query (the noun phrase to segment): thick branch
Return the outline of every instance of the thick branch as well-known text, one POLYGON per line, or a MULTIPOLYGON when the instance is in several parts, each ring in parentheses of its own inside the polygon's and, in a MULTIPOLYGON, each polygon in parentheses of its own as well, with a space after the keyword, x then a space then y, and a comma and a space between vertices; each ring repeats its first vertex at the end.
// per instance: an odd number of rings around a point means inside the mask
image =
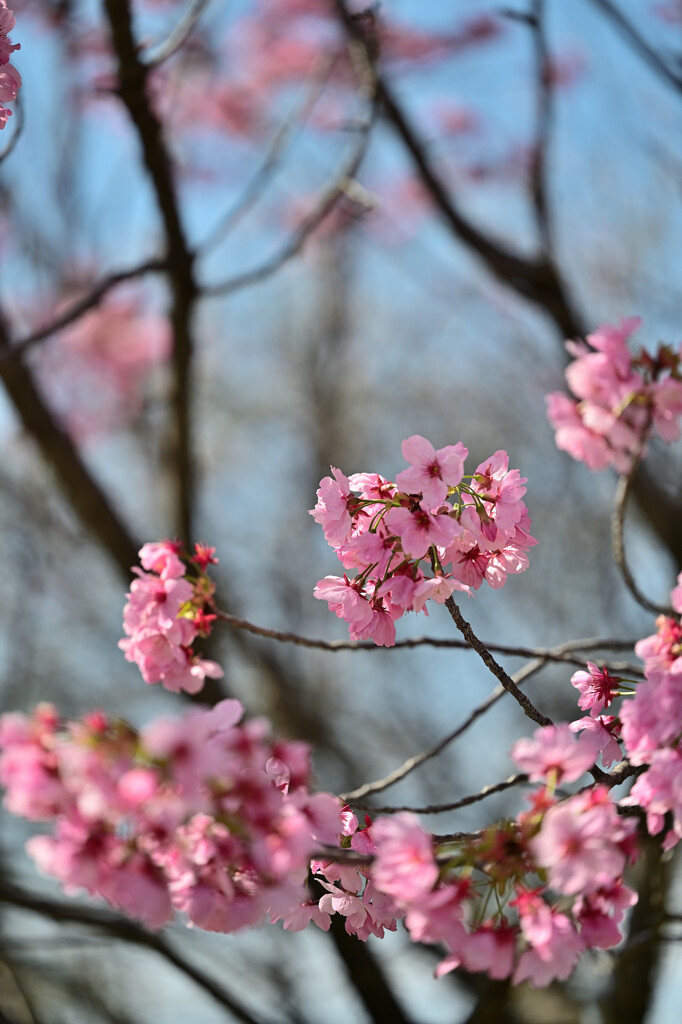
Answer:
POLYGON ((531 259, 520 256, 494 241, 467 219, 455 203, 445 183, 433 165, 423 141, 387 81, 374 66, 363 26, 350 14, 344 0, 332 0, 349 36, 364 48, 368 68, 374 79, 376 93, 383 115, 393 126, 411 157, 421 179, 437 209, 454 234, 486 267, 497 280, 544 310, 556 324, 563 337, 575 337, 584 333, 579 315, 572 304, 557 270, 550 261, 539 256, 531 259))
POLYGON ((166 241, 170 283, 173 297, 170 318, 173 335, 173 387, 172 404, 174 419, 173 442, 173 466, 175 473, 177 532, 188 544, 193 538, 194 465, 193 461, 190 406, 191 366, 193 343, 191 322, 198 293, 194 270, 194 258, 187 244, 172 174, 172 160, 164 140, 161 125, 150 104, 147 92, 148 68, 141 59, 133 36, 131 12, 128 0, 104 0, 114 48, 118 61, 118 93, 136 129, 143 153, 144 162, 152 182, 162 219, 166 241))
POLYGON ((158 954, 202 988, 243 1024, 262 1024, 261 1020, 255 1017, 229 994, 222 985, 178 954, 162 936, 147 931, 129 920, 93 908, 63 903, 59 901, 34 895, 2 879, 0 883, 0 902, 37 914, 56 922, 80 924, 101 932, 110 938, 146 948, 158 954))
POLYGON ((4 323, 0 320, 0 373, 7 393, 25 429, 37 444, 42 454, 54 471, 65 495, 86 528, 111 556, 128 580, 131 565, 135 564, 140 544, 130 533, 123 520, 87 467, 72 440, 54 418, 37 387, 30 369, 19 359, 2 362, 2 356, 10 350, 8 335, 4 323))

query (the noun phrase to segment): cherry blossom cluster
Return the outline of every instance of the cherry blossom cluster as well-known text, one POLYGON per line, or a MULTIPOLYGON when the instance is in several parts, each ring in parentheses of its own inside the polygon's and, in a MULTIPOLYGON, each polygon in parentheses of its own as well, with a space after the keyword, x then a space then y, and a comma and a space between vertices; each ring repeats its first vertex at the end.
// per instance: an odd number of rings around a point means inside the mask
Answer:
POLYGON ((5 0, 0 0, 0 130, 4 128, 12 112, 5 104, 16 100, 21 83, 21 77, 18 71, 10 61, 11 54, 16 50, 20 49, 20 44, 12 44, 9 38, 9 34, 14 27, 15 19, 5 0))
POLYGON ((484 971, 494 979, 511 978, 514 984, 527 980, 538 987, 569 976, 583 951, 613 947, 622 940, 620 924, 637 895, 623 883, 623 870, 635 854, 636 821, 620 815, 605 786, 600 785, 560 801, 553 795, 556 784, 577 781, 593 764, 599 749, 592 736, 575 737, 567 726, 551 726, 516 744, 513 757, 532 779, 546 785, 530 796, 530 809, 515 821, 498 824, 466 839, 435 843, 412 814, 366 818, 362 829, 350 807, 343 808, 341 846, 373 859, 361 866, 317 859, 310 864, 325 891, 317 899, 309 898, 282 914, 285 929, 300 930, 312 922, 328 930, 331 913, 343 915, 347 932, 363 940, 396 928, 397 919, 404 918, 412 941, 444 945, 449 952, 436 969, 437 977, 461 965, 469 971, 484 971))
POLYGON ((258 719, 241 724, 242 708, 237 700, 224 700, 212 709, 192 709, 180 717, 158 719, 138 732, 126 723, 96 711, 76 721, 62 721, 52 705, 41 704, 30 718, 16 712, 0 717, 0 781, 6 789, 5 806, 17 815, 52 824, 51 834, 31 838, 26 847, 41 871, 57 878, 68 894, 83 889, 154 928, 162 927, 180 910, 191 924, 210 931, 230 932, 259 922, 267 912, 275 916, 300 901, 311 855, 324 844, 336 844, 339 830, 339 799, 325 793, 310 794, 310 753, 304 743, 269 740, 267 723, 258 719))
MULTIPOLYGON (((341 828, 335 845, 343 850, 349 850, 367 860, 363 863, 346 863, 331 859, 313 859, 309 867, 316 883, 307 890, 300 893, 300 899, 285 911, 271 915, 272 922, 282 919, 285 930, 301 931, 312 922, 325 931, 329 929, 333 914, 344 916, 346 932, 364 942, 372 935, 382 939, 386 929, 396 931, 397 921, 405 915, 393 898, 377 887, 371 862, 377 851, 372 820, 366 815, 364 828, 359 826, 358 818, 347 804, 340 814, 341 828), (318 894, 313 893, 316 885, 318 894)), ((329 850, 329 857, 335 854, 329 850)))
POLYGON ((136 663, 146 684, 162 683, 167 690, 194 694, 202 690, 206 677, 221 678, 224 672, 216 662, 198 656, 192 646, 197 637, 208 637, 216 616, 212 611, 215 586, 207 574, 207 566, 218 563, 214 555, 215 549, 198 544, 189 558, 178 543, 169 541, 144 544, 139 553, 143 569, 132 568, 137 577, 133 582, 124 611, 123 625, 126 636, 118 642, 127 660, 136 663))
MULTIPOLYGON (((569 976, 583 951, 613 947, 621 940, 620 926, 626 909, 636 903, 636 894, 623 883, 623 871, 634 854, 635 821, 620 816, 605 787, 599 786, 559 802, 542 789, 531 796, 531 808, 515 821, 492 826, 471 840, 437 846, 408 813, 378 820, 373 829, 377 849, 372 871, 374 884, 398 903, 413 941, 444 944, 449 952, 435 970, 438 977, 461 965, 470 972, 483 971, 496 980, 510 977, 514 985, 526 980, 539 987, 569 976)), ((583 754, 583 766, 576 769, 579 778, 590 755, 589 744, 583 754)), ((565 780, 577 774, 568 768, 563 774, 565 780)))
POLYGON ((682 573, 677 586, 671 593, 671 601, 676 617, 661 615, 657 620, 657 633, 640 641, 635 648, 637 655, 644 660, 645 681, 639 684, 634 698, 624 702, 621 712, 623 740, 630 764, 646 767, 646 771, 638 777, 629 795, 621 803, 643 807, 647 813, 647 826, 651 835, 658 835, 671 822, 665 819, 670 813, 672 822, 663 840, 664 849, 673 848, 682 837, 682 679, 682 573))
POLYGON ((523 499, 526 481, 515 468, 510 470, 507 452, 498 450, 469 476, 463 473, 468 451, 461 442, 438 449, 418 434, 402 442, 402 454, 410 465, 391 482, 378 474, 358 473, 349 478, 332 466, 332 476, 321 480, 316 507, 310 511, 346 570, 343 577, 327 576, 316 584, 314 597, 326 601, 337 616, 348 622, 352 640, 373 639, 379 646, 392 646, 395 641, 395 621, 408 611, 423 612, 428 599, 443 603, 455 592, 479 588, 483 580, 496 589, 503 586, 509 574, 522 573, 528 566, 527 549, 538 542, 529 534, 530 521, 523 499), (357 569, 354 579, 346 573, 357 569))
POLYGON ((620 922, 637 897, 621 880, 626 863, 633 855, 636 820, 620 816, 605 787, 599 786, 558 801, 554 786, 578 780, 594 761, 596 746, 592 736, 575 737, 566 726, 545 728, 515 746, 514 757, 532 780, 544 782, 516 822, 504 822, 463 840, 435 844, 412 815, 384 816, 360 826, 355 813, 328 793, 310 794, 310 761, 307 744, 270 740, 264 720, 243 722, 240 702, 226 699, 211 709, 192 709, 181 716, 158 719, 140 730, 96 711, 74 721, 62 720, 52 705, 40 704, 31 717, 16 712, 0 717, 0 781, 6 789, 5 805, 11 812, 51 824, 51 833, 31 838, 26 847, 41 871, 58 879, 69 895, 82 888, 155 929, 165 926, 180 910, 192 926, 227 933, 258 923, 266 915, 295 931, 313 923, 327 931, 333 914, 344 916, 346 932, 362 940, 394 930, 403 916, 413 942, 442 943, 449 952, 436 971, 440 975, 458 966, 540 986, 569 975, 583 950, 610 947, 620 942, 620 922), (338 847, 358 856, 357 862, 345 862, 338 847))
POLYGON ((556 391, 547 396, 549 419, 555 429, 557 446, 596 471, 612 465, 622 474, 631 470, 633 456, 643 453, 642 446, 653 430, 667 443, 679 439, 682 410, 682 350, 661 344, 654 357, 642 349, 634 356, 628 348, 628 339, 641 324, 640 318, 628 318, 618 326, 605 324, 588 336, 586 341, 568 341, 566 345, 574 360, 568 367, 565 376, 573 398, 556 391))

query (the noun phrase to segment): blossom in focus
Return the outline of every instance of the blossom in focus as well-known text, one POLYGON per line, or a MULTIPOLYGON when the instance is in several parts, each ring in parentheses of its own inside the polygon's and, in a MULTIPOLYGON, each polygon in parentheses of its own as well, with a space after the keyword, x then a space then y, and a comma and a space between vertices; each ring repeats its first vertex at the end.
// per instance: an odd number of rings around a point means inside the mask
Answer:
POLYGON ((463 474, 467 450, 461 442, 438 449, 420 435, 412 435, 403 442, 403 455, 411 465, 397 474, 395 483, 375 473, 357 473, 347 477, 337 468, 319 484, 317 505, 310 512, 344 567, 344 577, 328 576, 316 584, 314 596, 329 603, 330 610, 349 623, 351 640, 372 639, 377 645, 390 646, 395 642, 395 621, 408 611, 425 612, 428 599, 443 604, 455 590, 463 592, 479 588, 484 581, 497 590, 504 585, 508 577, 528 568, 527 550, 537 542, 530 534, 530 520, 523 498, 526 482, 517 469, 510 469, 507 452, 499 449, 468 478, 463 474))
POLYGON ((203 545, 198 545, 193 556, 187 559, 187 565, 181 560, 182 546, 170 541, 145 544, 138 554, 146 571, 134 568, 137 578, 133 581, 124 610, 123 622, 125 637, 118 642, 127 660, 136 663, 145 682, 151 684, 161 682, 166 689, 176 692, 198 693, 203 687, 206 678, 220 678, 224 674, 218 663, 198 656, 192 646, 197 637, 208 635, 215 616, 210 613, 214 587, 205 572, 207 560, 216 561, 203 545))

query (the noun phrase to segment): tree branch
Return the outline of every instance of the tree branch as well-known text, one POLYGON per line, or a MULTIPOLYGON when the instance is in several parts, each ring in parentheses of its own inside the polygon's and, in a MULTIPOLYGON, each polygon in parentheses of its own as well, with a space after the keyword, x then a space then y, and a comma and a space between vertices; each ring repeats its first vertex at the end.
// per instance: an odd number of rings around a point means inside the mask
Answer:
POLYGON ((464 619, 458 606, 451 596, 444 602, 455 624, 470 645, 479 656, 489 670, 499 681, 506 691, 510 693, 521 707, 526 715, 541 726, 553 725, 552 720, 538 711, 527 696, 522 692, 514 681, 502 667, 495 661, 490 652, 480 639, 476 636, 470 624, 464 619))
POLYGON ((243 1024, 263 1024, 262 1019, 254 1016, 230 995, 225 988, 206 973, 186 960, 160 935, 147 931, 129 920, 92 908, 36 896, 4 880, 0 880, 0 902, 38 914, 56 922, 80 924, 104 933, 110 938, 146 948, 156 953, 198 985, 243 1024))
POLYGON ((367 18, 363 19, 365 26, 349 12, 345 0, 332 0, 342 23, 350 37, 363 48, 368 71, 372 76, 383 115, 393 126, 412 159, 422 182, 439 212, 452 231, 497 280, 544 310, 556 324, 563 337, 574 337, 584 334, 580 317, 572 304, 556 268, 546 259, 541 256, 529 259, 512 252, 488 236, 469 221, 455 203, 446 185, 431 162, 427 149, 387 81, 376 68, 366 36, 367 18))
POLYGON ((671 68, 640 34, 619 8, 612 0, 592 0, 593 5, 599 9, 617 28, 644 60, 664 81, 678 92, 682 92, 682 78, 676 73, 671 68))
MULTIPOLYGON (((432 747, 408 759, 400 766, 387 775, 370 783, 366 783, 351 791, 339 795, 340 799, 352 804, 373 793, 380 792, 400 781, 426 761, 436 756, 451 743, 462 735, 484 714, 499 701, 507 690, 502 686, 497 686, 483 702, 474 709, 464 721, 432 747)), ((541 669, 545 663, 545 659, 538 659, 525 666, 514 675, 515 685, 521 684, 541 669)))
POLYGON ((123 520, 99 484, 91 474, 74 443, 54 418, 43 398, 28 367, 19 358, 8 361, 1 358, 11 350, 7 328, 0 317, 0 374, 7 393, 26 431, 35 441, 43 456, 54 471, 65 495, 88 531, 104 548, 129 580, 130 566, 136 563, 140 544, 131 534, 123 520))
POLYGON ((172 456, 174 475, 177 534, 188 544, 193 540, 193 504, 195 492, 195 479, 190 408, 193 345, 192 320, 195 302, 199 294, 194 271, 194 257, 187 244, 172 174, 172 161, 164 140, 161 125, 149 102, 147 91, 147 80, 150 69, 140 59, 138 46, 134 40, 129 0, 104 0, 114 49, 118 62, 118 93, 137 132, 145 164, 155 192, 164 228, 172 299, 170 319, 173 336, 173 393, 171 399, 174 421, 172 433, 172 456))

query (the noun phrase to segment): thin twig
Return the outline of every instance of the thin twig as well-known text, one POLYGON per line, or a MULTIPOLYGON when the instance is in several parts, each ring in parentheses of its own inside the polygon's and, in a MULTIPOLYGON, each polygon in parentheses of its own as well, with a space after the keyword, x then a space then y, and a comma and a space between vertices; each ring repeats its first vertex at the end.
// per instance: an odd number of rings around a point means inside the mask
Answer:
POLYGON ((492 656, 489 650, 475 634, 471 626, 464 618, 458 606, 451 596, 444 602, 457 627, 469 644, 476 652, 489 670, 499 681, 504 688, 510 693, 521 707, 526 715, 542 727, 554 724, 551 719, 540 712, 520 689, 514 681, 492 656))
POLYGON ((284 151, 291 142, 296 127, 305 123, 325 84, 333 61, 327 57, 319 60, 311 73, 309 82, 304 87, 302 100, 296 104, 274 134, 260 167, 235 203, 217 222, 206 237, 197 247, 195 255, 203 255, 227 235, 252 207, 259 197, 281 158, 284 151))
POLYGON ((553 99, 549 70, 550 57, 546 37, 544 0, 533 0, 532 15, 529 19, 532 34, 535 62, 536 120, 535 146, 532 157, 531 186, 536 223, 546 259, 551 259, 553 247, 547 184, 548 184, 547 172, 548 154, 552 125, 553 99))
POLYGON ((17 358, 38 343, 68 326, 99 303, 109 291, 123 283, 151 273, 165 273, 168 269, 167 261, 158 258, 149 260, 137 266, 113 273, 103 278, 84 296, 70 305, 57 317, 48 324, 19 340, 0 352, 0 364, 10 361, 17 358))
MULTIPOLYGON (((371 641, 328 641, 307 637, 291 632, 267 628, 219 609, 215 609, 218 618, 234 628, 283 643, 331 652, 348 651, 388 651, 425 646, 463 650, 470 650, 471 646, 467 641, 448 638, 422 637, 399 640, 391 648, 381 648, 371 641)), ((596 650, 632 650, 637 641, 608 638, 588 638, 571 640, 551 648, 532 647, 485 643, 487 649, 497 653, 526 658, 538 658, 548 662, 565 663, 582 667, 586 663, 584 658, 575 656, 572 652, 588 652, 596 650)), ((608 666, 616 669, 641 674, 640 668, 627 662, 618 662, 608 666)))
POLYGON ((320 192, 312 209, 302 220, 296 230, 283 247, 257 267, 219 283, 206 286, 203 291, 206 296, 223 296, 264 281, 273 275, 301 251, 308 239, 330 213, 342 195, 347 193, 359 168, 366 151, 369 139, 369 131, 374 119, 374 108, 372 114, 359 129, 359 138, 348 157, 320 192))
POLYGON ((464 797, 454 802, 421 806, 382 806, 378 807, 362 805, 354 802, 354 805, 378 814, 392 814, 402 812, 409 812, 417 814, 436 814, 455 810, 472 805, 492 795, 528 781, 528 774, 520 773, 511 776, 501 782, 485 786, 478 792, 464 797))
POLYGON ((624 524, 627 506, 644 441, 644 433, 633 456, 632 467, 628 473, 620 476, 615 494, 613 510, 611 520, 612 550, 615 563, 620 572, 627 587, 634 598, 641 606, 657 615, 661 614, 668 615, 672 614, 672 609, 666 606, 656 604, 648 599, 642 592, 637 585, 627 563, 624 541, 624 524))
POLYGON ((210 0, 192 0, 174 28, 163 42, 153 49, 151 54, 144 63, 149 68, 156 67, 173 55, 185 42, 207 6, 210 0))
MULTIPOLYGON (((356 789, 340 795, 340 799, 353 803, 373 793, 380 792, 400 781, 426 761, 436 756, 465 732, 484 714, 502 698, 506 690, 503 686, 497 686, 483 702, 476 707, 462 723, 431 748, 407 759, 404 763, 387 775, 375 781, 363 784, 356 789)), ((517 672, 514 677, 517 685, 522 683, 540 670, 545 665, 545 659, 536 659, 517 672)))

